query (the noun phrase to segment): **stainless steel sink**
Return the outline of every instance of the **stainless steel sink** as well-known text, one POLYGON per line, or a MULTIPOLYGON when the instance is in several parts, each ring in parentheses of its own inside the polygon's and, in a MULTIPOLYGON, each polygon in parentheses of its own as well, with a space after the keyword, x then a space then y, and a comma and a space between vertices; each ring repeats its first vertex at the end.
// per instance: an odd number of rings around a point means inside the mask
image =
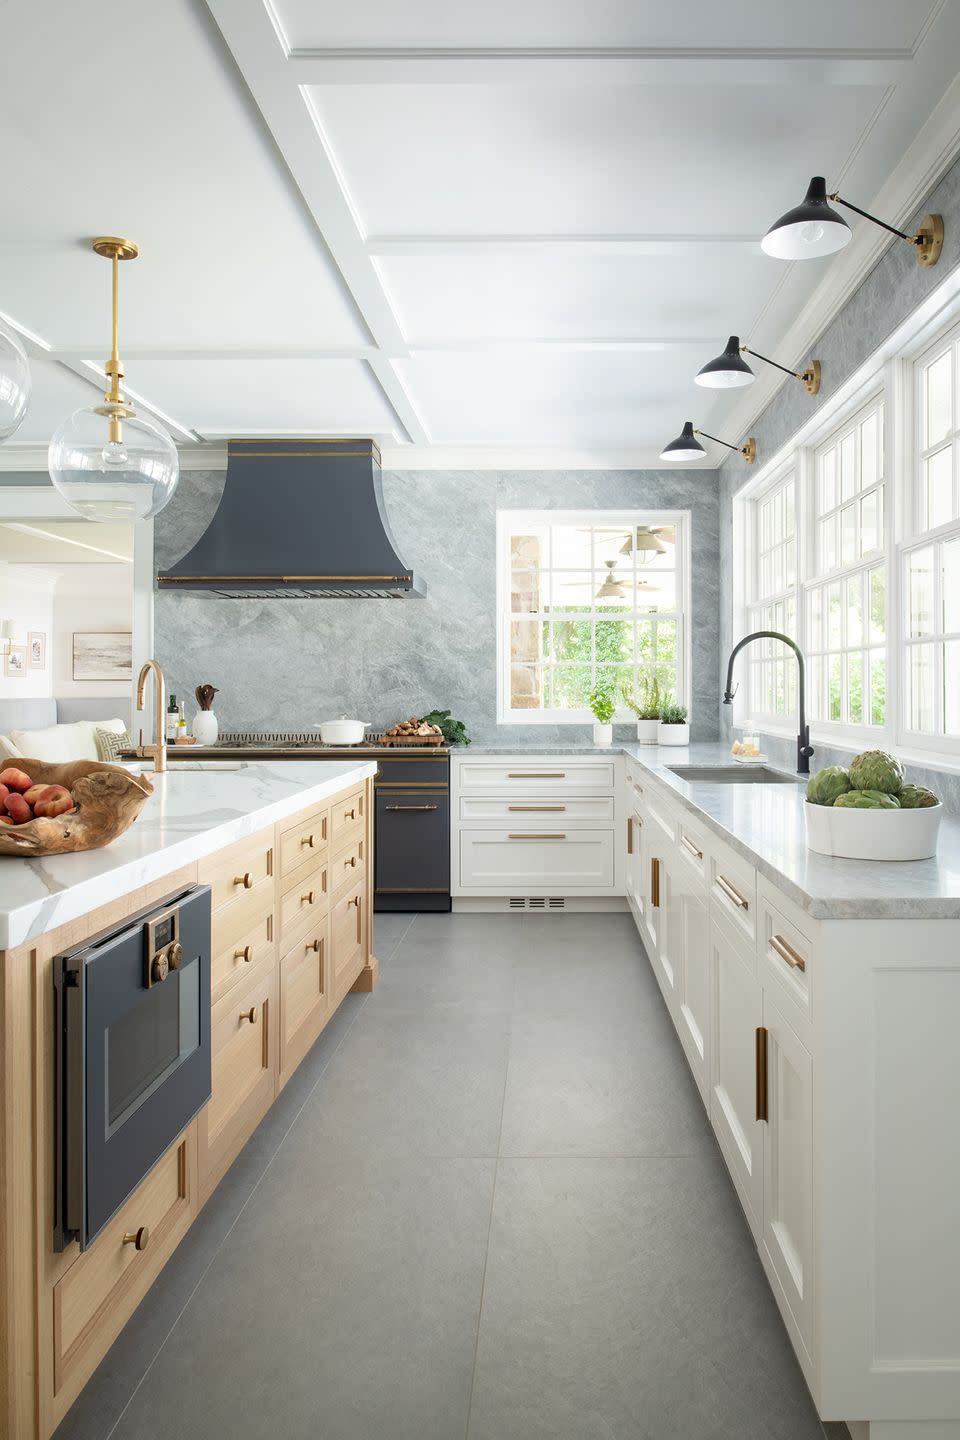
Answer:
POLYGON ((766 766, 736 765, 727 766, 704 766, 682 765, 667 767, 671 772, 689 783, 742 785, 769 784, 787 785, 800 783, 806 778, 775 770, 766 766))

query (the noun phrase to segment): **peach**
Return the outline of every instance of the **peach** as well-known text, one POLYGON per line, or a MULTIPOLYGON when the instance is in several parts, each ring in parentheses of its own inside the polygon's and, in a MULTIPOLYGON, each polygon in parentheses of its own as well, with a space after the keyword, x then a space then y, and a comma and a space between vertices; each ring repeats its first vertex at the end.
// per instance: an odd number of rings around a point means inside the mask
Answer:
POLYGON ((10 794, 5 801, 7 811, 15 824, 22 824, 32 819, 34 813, 31 807, 26 801, 21 794, 10 794))
POLYGON ((0 783, 0 811, 3 807, 3 804, 10 792, 9 787, 0 783))
POLYGON ((5 826, 13 826, 14 822, 10 816, 5 814, 0 814, 0 825, 5 826))
POLYGON ((5 785, 8 789, 22 793, 30 789, 34 783, 26 773, 16 768, 9 767, 0 774, 0 784, 5 785))
POLYGON ((56 795, 50 798, 38 800, 35 807, 35 816, 51 818, 67 813, 75 808, 73 798, 66 790, 63 794, 56 795))
POLYGON ((35 805, 36 801, 43 796, 46 798, 52 798, 53 790, 61 788, 43 784, 35 784, 23 794, 28 804, 35 805), (51 794, 46 794, 49 790, 51 794))

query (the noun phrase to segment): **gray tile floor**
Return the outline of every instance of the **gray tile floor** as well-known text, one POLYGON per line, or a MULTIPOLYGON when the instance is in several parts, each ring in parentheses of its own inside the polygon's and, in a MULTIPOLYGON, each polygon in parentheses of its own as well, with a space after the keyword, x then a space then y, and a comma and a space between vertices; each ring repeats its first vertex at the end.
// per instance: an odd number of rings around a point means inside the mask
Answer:
POLYGON ((263 1440, 734 1440, 822 1440, 823 1435, 696 1093, 629 916, 377 916, 381 985, 372 996, 350 996, 209 1204, 57 1433, 57 1440, 263 1440))

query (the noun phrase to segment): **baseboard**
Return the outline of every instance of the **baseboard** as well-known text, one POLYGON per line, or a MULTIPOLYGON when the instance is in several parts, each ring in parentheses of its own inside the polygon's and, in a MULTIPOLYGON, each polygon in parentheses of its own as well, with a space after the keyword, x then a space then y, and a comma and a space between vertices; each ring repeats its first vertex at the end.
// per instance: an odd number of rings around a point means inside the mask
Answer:
POLYGON ((601 897, 525 896, 492 896, 488 897, 453 897, 451 910, 462 913, 476 913, 551 914, 558 915, 589 912, 626 912, 628 908, 626 898, 621 896, 601 897))

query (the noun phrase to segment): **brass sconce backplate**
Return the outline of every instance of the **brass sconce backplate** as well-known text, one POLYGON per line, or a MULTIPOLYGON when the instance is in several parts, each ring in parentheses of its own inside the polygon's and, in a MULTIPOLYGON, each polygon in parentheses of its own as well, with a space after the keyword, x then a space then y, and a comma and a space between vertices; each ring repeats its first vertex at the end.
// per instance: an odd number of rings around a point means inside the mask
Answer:
POLYGON ((822 379, 821 363, 815 359, 809 362, 801 377, 807 391, 811 395, 817 395, 820 391, 822 379))
POLYGON ((757 447, 755 437, 750 437, 740 449, 740 451, 746 463, 751 465, 756 463, 757 455, 757 447))
POLYGON ((941 256, 944 238, 944 227, 942 215, 936 214, 928 214, 923 217, 917 231, 916 250, 917 260, 920 265, 927 267, 936 266, 941 256))

